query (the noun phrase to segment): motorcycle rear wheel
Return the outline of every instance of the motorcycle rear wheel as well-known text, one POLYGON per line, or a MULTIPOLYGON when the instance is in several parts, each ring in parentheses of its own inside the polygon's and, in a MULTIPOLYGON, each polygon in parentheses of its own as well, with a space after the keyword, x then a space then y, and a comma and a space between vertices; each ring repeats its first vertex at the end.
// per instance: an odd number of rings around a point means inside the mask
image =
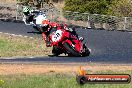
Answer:
POLYGON ((77 57, 81 56, 79 53, 74 50, 72 46, 71 46, 67 43, 65 42, 63 45, 65 48, 68 54, 71 56, 71 55, 77 57))

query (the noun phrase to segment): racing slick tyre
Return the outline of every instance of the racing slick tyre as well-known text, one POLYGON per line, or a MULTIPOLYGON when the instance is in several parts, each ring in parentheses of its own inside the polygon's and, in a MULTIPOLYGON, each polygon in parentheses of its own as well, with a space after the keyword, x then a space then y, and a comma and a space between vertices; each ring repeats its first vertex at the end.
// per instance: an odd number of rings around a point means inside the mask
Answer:
POLYGON ((70 53, 70 57, 71 55, 77 57, 81 56, 79 53, 74 50, 72 46, 71 47, 68 43, 64 43, 63 45, 66 50, 69 55, 70 53))
POLYGON ((53 46, 52 54, 55 56, 59 56, 61 54, 61 50, 56 46, 53 46))

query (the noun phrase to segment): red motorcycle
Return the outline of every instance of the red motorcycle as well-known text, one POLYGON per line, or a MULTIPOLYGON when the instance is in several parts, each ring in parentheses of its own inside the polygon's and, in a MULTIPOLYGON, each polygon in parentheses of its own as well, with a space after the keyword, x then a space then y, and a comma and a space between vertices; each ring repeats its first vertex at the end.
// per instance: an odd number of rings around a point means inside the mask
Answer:
MULTIPOLYGON (((78 40, 78 39, 77 37, 73 35, 69 32, 63 29, 59 29, 55 31, 50 34, 49 38, 51 42, 51 44, 53 47, 53 48, 52 52, 54 56, 57 56, 63 53, 68 54, 68 56, 73 56, 77 57, 82 56, 89 56, 90 52, 90 51, 86 46, 86 44, 82 44, 82 41, 78 40)), ((44 34, 45 33, 42 33, 42 37, 44 34)))

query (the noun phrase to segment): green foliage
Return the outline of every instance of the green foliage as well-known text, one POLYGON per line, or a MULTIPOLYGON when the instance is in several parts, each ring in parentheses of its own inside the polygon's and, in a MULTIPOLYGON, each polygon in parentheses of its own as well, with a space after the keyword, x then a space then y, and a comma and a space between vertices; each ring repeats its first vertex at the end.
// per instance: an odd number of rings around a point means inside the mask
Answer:
POLYGON ((65 0, 65 7, 63 9, 64 11, 68 10, 71 11, 75 11, 83 13, 86 12, 91 13, 94 14, 92 13, 99 14, 106 14, 107 13, 108 7, 107 8, 108 4, 112 1, 108 0, 65 0))
MULTIPOLYGON (((108 6, 111 2, 111 0, 65 0, 65 5, 63 9, 63 12, 67 11, 76 12, 80 12, 78 13, 64 13, 64 15, 67 19, 72 20, 76 20, 76 21, 80 20, 87 21, 88 19, 88 14, 79 14, 82 13, 99 14, 107 14, 108 6)), ((94 18, 94 20, 98 19, 99 18, 94 18)))
POLYGON ((130 0, 117 0, 113 1, 111 5, 109 7, 108 14, 118 16, 125 16, 132 17, 132 1, 130 0))
POLYGON ((92 14, 102 14, 106 15, 121 16, 127 16, 132 17, 132 1, 130 0, 65 0, 65 5, 63 9, 63 11, 68 11, 77 12, 84 13, 86 12, 92 14))

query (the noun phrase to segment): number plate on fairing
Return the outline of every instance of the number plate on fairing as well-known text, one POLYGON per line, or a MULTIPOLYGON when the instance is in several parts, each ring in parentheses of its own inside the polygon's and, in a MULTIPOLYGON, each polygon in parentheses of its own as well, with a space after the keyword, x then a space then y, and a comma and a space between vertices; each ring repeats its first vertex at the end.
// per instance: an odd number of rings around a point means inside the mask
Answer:
POLYGON ((61 39, 62 35, 62 31, 61 30, 57 30, 57 31, 53 33, 52 37, 52 41, 55 42, 59 41, 61 39))

